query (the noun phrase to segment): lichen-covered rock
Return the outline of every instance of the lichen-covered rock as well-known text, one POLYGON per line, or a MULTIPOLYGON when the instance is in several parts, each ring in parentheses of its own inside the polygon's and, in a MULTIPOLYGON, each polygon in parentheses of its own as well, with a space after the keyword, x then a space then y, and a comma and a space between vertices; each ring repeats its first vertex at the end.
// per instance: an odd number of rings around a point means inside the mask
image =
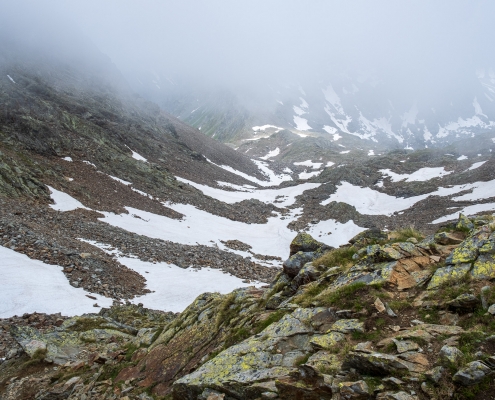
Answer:
POLYGON ((345 358, 342 367, 346 369, 353 368, 365 374, 382 376, 396 373, 399 371, 407 371, 416 369, 414 365, 407 361, 403 360, 396 356, 377 352, 370 353, 354 352, 349 352, 345 358))
POLYGON ((329 376, 320 374, 310 366, 303 365, 294 373, 291 376, 275 380, 275 382, 280 399, 289 400, 331 400, 333 395, 332 384, 329 376))
POLYGON ((29 355, 35 356, 37 348, 44 348, 43 352, 45 361, 61 365, 69 361, 75 360, 77 355, 84 349, 84 345, 80 340, 78 331, 69 333, 60 331, 49 332, 43 334, 33 328, 25 326, 11 327, 11 334, 29 355))
POLYGON ((330 331, 339 332, 345 334, 354 332, 358 332, 363 333, 364 331, 364 323, 356 319, 340 319, 334 323, 330 329, 330 331))
POLYGON ((441 232, 434 235, 434 239, 436 243, 438 243, 442 245, 453 245, 462 243, 463 239, 460 236, 453 233, 447 232, 441 232))
POLYGON ((349 243, 353 244, 356 248, 360 248, 388 239, 388 234, 376 228, 371 228, 361 232, 351 239, 350 238, 349 243))
POLYGON ((474 228, 474 225, 472 221, 464 215, 461 213, 460 212, 458 222, 456 226, 457 229, 462 230, 470 230, 474 228))
POLYGON ((291 283, 291 289, 295 291, 302 285, 315 281, 320 277, 325 270, 322 266, 315 266, 313 262, 308 262, 302 267, 298 273, 294 278, 291 283))
POLYGON ((427 287, 428 290, 436 289, 442 285, 446 283, 462 279, 468 274, 471 268, 471 264, 467 264, 450 265, 446 267, 438 268, 435 272, 430 281, 427 287))
POLYGON ((338 371, 341 369, 342 363, 341 357, 336 354, 324 350, 320 350, 315 353, 309 357, 305 364, 311 366, 317 370, 317 371, 326 373, 338 371))
POLYGON ((369 386, 367 384, 364 380, 353 382, 343 382, 339 383, 340 395, 342 399, 349 400, 353 399, 358 400, 362 400, 369 399, 371 395, 369 386))
POLYGON ((389 391, 387 392, 383 392, 378 394, 376 398, 376 400, 419 400, 418 396, 414 395, 412 395, 404 391, 394 392, 389 391))
POLYGON ((445 368, 441 366, 437 366, 429 370, 424 373, 425 377, 435 383, 441 382, 440 381, 445 370, 445 368))
POLYGON ((454 299, 446 303, 449 307, 456 309, 467 310, 473 309, 480 304, 480 299, 476 296, 471 293, 465 293, 460 295, 454 299))
POLYGON ((298 308, 291 314, 286 315, 277 322, 273 323, 260 333, 228 348, 190 374, 175 381, 173 386, 174 398, 181 399, 195 399, 195 396, 207 387, 213 387, 222 392, 226 392, 238 397, 248 399, 260 397, 263 389, 253 384, 268 380, 289 379, 289 374, 294 372, 295 368, 283 365, 295 364, 295 354, 294 345, 299 340, 299 346, 305 347, 303 342, 310 339, 305 335, 316 333, 311 326, 311 319, 327 308, 298 308))
POLYGON ((489 279, 495 279, 495 256, 492 254, 481 254, 477 259, 474 264, 471 274, 474 279, 484 280, 489 279))
POLYGON ((419 345, 415 342, 410 340, 403 340, 393 339, 394 344, 395 343, 397 351, 399 354, 411 351, 415 351, 419 349, 419 345))
POLYGON ((310 344, 314 346, 317 349, 321 349, 328 350, 334 347, 338 342, 343 341, 345 337, 344 334, 337 332, 331 332, 324 335, 319 335, 315 336, 311 339, 310 344))
POLYGON ((321 252, 325 250, 329 250, 333 248, 320 242, 313 238, 310 234, 303 232, 299 232, 296 236, 292 241, 290 245, 290 257, 299 252, 321 252))
POLYGON ((464 354, 457 348, 453 346, 450 346, 444 345, 441 349, 439 353, 439 358, 452 364, 455 364, 459 362, 464 356, 464 354))
POLYGON ((300 251, 293 255, 283 263, 283 270, 285 274, 292 278, 296 277, 305 264, 310 262, 317 258, 321 254, 314 252, 304 252, 300 251))
POLYGON ((479 382, 486 376, 492 373, 491 369, 483 363, 479 361, 474 361, 469 363, 464 367, 458 370, 456 374, 452 378, 454 382, 458 383, 464 386, 468 386, 473 385, 479 382))

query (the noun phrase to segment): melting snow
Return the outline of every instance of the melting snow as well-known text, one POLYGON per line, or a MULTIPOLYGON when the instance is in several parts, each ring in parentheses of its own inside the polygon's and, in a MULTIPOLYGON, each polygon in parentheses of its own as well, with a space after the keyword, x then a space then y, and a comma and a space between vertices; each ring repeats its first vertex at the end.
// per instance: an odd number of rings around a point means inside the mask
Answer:
POLYGON ((114 176, 106 174, 110 177, 110 178, 119 182, 125 185, 132 185, 132 183, 128 181, 124 180, 114 176))
POLYGON ((255 199, 267 203, 272 203, 276 200, 281 201, 277 205, 284 207, 294 204, 296 197, 300 195, 305 191, 319 187, 320 183, 309 183, 278 189, 256 189, 246 190, 245 187, 239 187, 243 190, 234 192, 211 187, 190 181, 183 178, 177 177, 179 181, 189 184, 201 191, 206 195, 229 204, 233 204, 244 200, 255 199))
POLYGON ((296 129, 299 130, 303 131, 307 131, 313 129, 308 125, 308 121, 307 120, 296 115, 293 119, 295 124, 296 124, 296 129))
POLYGON ((495 211, 495 203, 485 203, 483 204, 478 204, 465 207, 455 213, 439 218, 430 223, 435 224, 445 222, 452 220, 457 220, 460 213, 467 215, 472 215, 483 212, 490 211, 495 211))
POLYGON ((351 220, 343 224, 340 223, 330 218, 329 220, 321 221, 316 224, 312 225, 308 231, 312 236, 318 240, 323 241, 330 246, 337 247, 348 242, 348 240, 366 229, 358 226, 351 220))
POLYGON ((468 159, 468 157, 464 155, 462 155, 456 159, 459 160, 459 161, 468 159))
POLYGON ((330 161, 328 161, 325 166, 326 167, 330 167, 334 165, 335 165, 335 163, 330 161))
POLYGON ((450 174, 455 171, 445 171, 444 167, 438 167, 432 168, 426 167, 420 169, 416 171, 411 174, 398 174, 393 172, 389 169, 383 169, 378 171, 383 174, 389 176, 393 182, 406 181, 404 182, 422 181, 426 181, 435 178, 444 176, 450 174))
POLYGON ((0 270, 0 279, 2 286, 0 293, 0 318, 6 318, 27 313, 37 312, 51 314, 60 312, 64 315, 71 316, 98 311, 93 305, 96 301, 101 307, 110 307, 113 300, 96 294, 90 294, 98 299, 93 300, 85 296, 88 292, 81 288, 72 287, 62 271, 62 267, 55 265, 46 264, 40 261, 31 259, 24 255, 7 248, 0 246, 0 259, 2 260, 0 270))
MULTIPOLYGON (((117 256, 116 259, 122 264, 135 271, 146 278, 147 288, 153 292, 130 300, 135 304, 142 303, 145 307, 164 311, 181 312, 194 301, 197 296, 205 292, 218 292, 224 294, 228 293, 237 288, 251 286, 260 286, 264 283, 243 283, 241 279, 216 269, 206 268, 197 269, 193 268, 182 268, 173 264, 145 262, 135 258, 117 256)), ((83 240, 115 256, 116 251, 109 251, 109 246, 91 241, 83 240)))
POLYGON ((131 150, 132 154, 132 158, 133 158, 140 161, 147 162, 147 159, 142 156, 136 152, 131 149, 130 148, 129 146, 125 146, 128 147, 130 151, 131 150))
POLYGON ((399 198, 365 187, 355 186, 347 182, 343 182, 337 186, 337 191, 331 195, 328 199, 321 202, 322 205, 327 205, 333 201, 346 203, 355 207, 358 212, 365 215, 385 215, 390 216, 395 212, 406 210, 418 202, 423 200, 430 196, 449 196, 458 193, 462 191, 474 189, 472 193, 467 194, 452 199, 457 201, 464 200, 479 200, 491 197, 494 197, 495 180, 485 182, 478 182, 444 188, 443 186, 433 192, 417 196, 406 198, 399 198))
POLYGON ((318 171, 306 172, 306 170, 303 172, 298 174, 300 180, 301 179, 308 179, 315 176, 317 176, 323 171, 318 171))
POLYGON ((14 85, 16 83, 13 78, 9 75, 7 73, 7 76, 12 83, 13 81, 14 85))
POLYGON ((55 204, 50 204, 51 208, 57 211, 69 211, 74 210, 78 208, 87 209, 83 204, 69 195, 63 192, 57 190, 47 185, 51 193, 51 197, 54 201, 55 204))
POLYGON ((74 160, 70 157, 68 156, 61 159, 67 161, 69 162, 71 162, 74 160))
POLYGON ((237 170, 229 166, 216 164, 210 160, 206 159, 211 163, 223 169, 240 176, 249 181, 256 183, 261 186, 278 186, 283 182, 292 180, 292 177, 290 175, 280 174, 275 174, 272 170, 268 168, 266 163, 258 160, 252 160, 266 177, 269 178, 269 181, 262 181, 257 178, 237 170))
POLYGON ((368 156, 374 156, 375 154, 374 155, 374 150, 369 150, 368 152, 368 156))
POLYGON ((485 164, 486 161, 481 161, 483 162, 478 162, 473 164, 469 169, 468 167, 468 171, 476 169, 480 167, 484 164, 485 164))
POLYGON ((90 165, 96 168, 96 165, 88 161, 84 160, 82 162, 86 164, 90 165))
POLYGON ((299 162, 294 162, 293 164, 298 166, 302 166, 313 167, 311 168, 316 169, 320 168, 323 163, 314 163, 310 160, 305 160, 307 161, 299 162))
MULTIPOLYGON (((333 135, 337 134, 337 136, 340 136, 336 133, 338 132, 338 130, 337 128, 326 125, 324 125, 323 130, 324 130, 328 133, 332 135, 333 135)), ((335 138, 334 140, 336 140, 335 138)))
POLYGON ((271 151, 266 155, 262 157, 260 157, 261 159, 266 160, 273 157, 277 156, 280 152, 280 149, 277 147, 275 150, 271 151))
POLYGON ((350 150, 345 150, 347 151, 341 151, 340 154, 346 154, 350 152, 350 150))
POLYGON ((252 130, 256 132, 260 131, 264 131, 269 128, 272 128, 276 130, 276 132, 277 132, 284 129, 284 128, 279 127, 272 125, 265 125, 261 126, 254 126, 253 125, 252 130))

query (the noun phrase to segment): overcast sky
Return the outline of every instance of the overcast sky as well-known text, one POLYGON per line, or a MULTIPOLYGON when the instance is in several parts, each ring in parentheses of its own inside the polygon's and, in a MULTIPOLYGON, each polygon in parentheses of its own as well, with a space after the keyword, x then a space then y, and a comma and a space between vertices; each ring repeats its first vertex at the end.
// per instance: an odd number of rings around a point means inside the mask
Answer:
POLYGON ((77 27, 121 69, 155 69, 200 79, 232 81, 246 79, 269 80, 275 78, 302 79, 306 76, 326 76, 336 73, 360 70, 376 70, 384 73, 393 72, 401 81, 410 76, 433 75, 451 79, 463 71, 493 65, 495 29, 492 19, 495 14, 495 1, 468 1, 344 0, 183 0, 179 1, 157 0, 75 0, 71 1, 53 0, 0 0, 2 15, 12 23, 19 20, 30 21, 23 30, 35 30, 38 22, 49 24, 62 35, 68 27, 77 27))

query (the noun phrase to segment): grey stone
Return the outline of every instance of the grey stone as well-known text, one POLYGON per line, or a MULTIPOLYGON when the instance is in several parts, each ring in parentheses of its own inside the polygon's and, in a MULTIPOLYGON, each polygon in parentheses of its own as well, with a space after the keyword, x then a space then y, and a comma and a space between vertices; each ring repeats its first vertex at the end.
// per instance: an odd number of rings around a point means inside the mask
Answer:
POLYGON ((473 385, 481 381, 486 376, 491 373, 491 369, 483 363, 479 361, 474 361, 469 363, 464 367, 458 370, 456 374, 452 378, 454 382, 458 383, 464 386, 468 386, 473 385))
POLYGON ((457 348, 453 346, 450 346, 444 345, 441 349, 439 353, 439 358, 454 364, 458 363, 464 356, 464 354, 457 348))

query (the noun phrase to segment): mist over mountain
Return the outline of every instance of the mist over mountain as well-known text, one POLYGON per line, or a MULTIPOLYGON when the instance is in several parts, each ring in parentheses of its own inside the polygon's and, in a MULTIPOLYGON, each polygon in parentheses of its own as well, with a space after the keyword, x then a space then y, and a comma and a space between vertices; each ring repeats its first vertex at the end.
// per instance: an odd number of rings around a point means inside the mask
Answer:
POLYGON ((410 3, 357 1, 352 3, 315 1, 308 6, 296 1, 262 1, 227 3, 221 1, 184 3, 170 1, 135 3, 118 1, 74 3, 51 1, 41 5, 36 2, 22 1, 4 6, 2 29, 27 42, 40 53, 59 54, 62 43, 70 44, 86 66, 83 41, 92 40, 124 75, 132 90, 157 103, 171 113, 221 141, 233 142, 252 137, 253 126, 272 125, 293 130, 355 136, 390 148, 419 148, 450 143, 461 135, 471 135, 493 130, 495 118, 495 56, 490 50, 490 41, 495 32, 489 18, 495 7, 488 1, 455 1, 445 5, 424 1, 410 3), (79 37, 75 38, 68 26, 77 27, 79 37), (38 26, 42 35, 33 35, 38 26))
POLYGON ((495 74, 492 48, 494 3, 454 1, 445 4, 422 1, 253 1, 0 0, 0 399, 172 400, 370 400, 487 399, 493 397, 495 366, 495 74))

